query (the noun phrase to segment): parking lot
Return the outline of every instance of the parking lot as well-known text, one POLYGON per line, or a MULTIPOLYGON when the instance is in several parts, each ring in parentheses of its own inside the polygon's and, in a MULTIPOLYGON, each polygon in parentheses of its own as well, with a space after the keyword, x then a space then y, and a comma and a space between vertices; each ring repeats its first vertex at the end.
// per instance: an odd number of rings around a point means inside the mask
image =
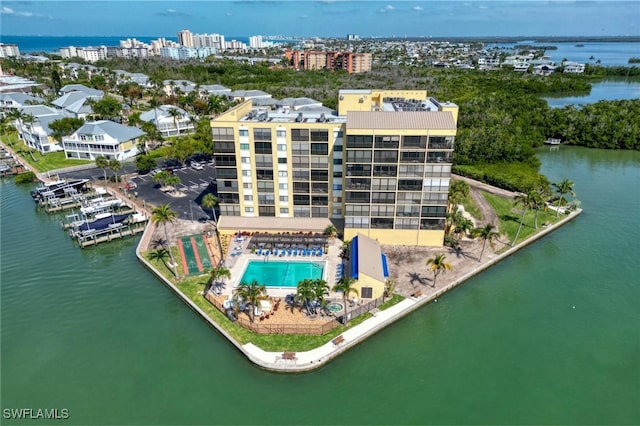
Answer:
MULTIPOLYGON (((147 203, 155 205, 168 204, 176 211, 181 219, 198 220, 204 221, 211 219, 211 210, 201 208, 202 197, 208 193, 217 194, 215 182, 215 166, 211 163, 202 163, 202 170, 196 170, 189 166, 175 169, 171 172, 180 178, 181 183, 175 187, 185 196, 174 196, 160 190, 160 184, 154 182, 151 174, 137 175, 135 165, 127 164, 118 172, 119 176, 124 176, 121 186, 124 188, 128 180, 134 182, 137 186, 136 188, 125 192, 129 196, 137 197, 147 203)), ((104 180, 104 171, 97 168, 83 171, 68 173, 59 177, 85 178, 95 182, 100 182, 104 180)), ((113 175, 112 171, 107 171, 107 178, 113 175)))

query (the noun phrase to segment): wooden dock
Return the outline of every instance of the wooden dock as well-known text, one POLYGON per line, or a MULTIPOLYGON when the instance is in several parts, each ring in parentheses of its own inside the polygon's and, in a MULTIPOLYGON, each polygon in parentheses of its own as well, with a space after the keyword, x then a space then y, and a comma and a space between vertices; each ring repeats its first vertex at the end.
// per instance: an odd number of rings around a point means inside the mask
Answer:
POLYGON ((97 245, 101 243, 136 235, 140 233, 144 232, 146 224, 144 223, 139 223, 137 224, 125 226, 114 229, 108 229, 104 231, 86 236, 78 237, 77 240, 80 247, 83 248, 94 245, 97 245))

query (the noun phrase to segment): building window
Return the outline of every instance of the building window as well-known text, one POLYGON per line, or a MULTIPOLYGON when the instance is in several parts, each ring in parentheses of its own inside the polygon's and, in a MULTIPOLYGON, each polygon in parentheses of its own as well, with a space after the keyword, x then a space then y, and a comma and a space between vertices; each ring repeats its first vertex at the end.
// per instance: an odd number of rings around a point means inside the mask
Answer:
POLYGON ((246 164, 250 164, 251 160, 250 161, 250 157, 241 157, 241 163, 246 164))
POLYGON ((314 155, 328 155, 328 143, 312 143, 311 146, 311 154, 314 155))
POLYGON ((288 184, 286 183, 280 183, 279 185, 279 189, 282 190, 288 190, 288 184))
POLYGON ((287 147, 286 144, 278 144, 277 146, 277 150, 281 152, 285 152, 287 151, 287 147))
POLYGON ((333 186, 333 190, 340 190, 341 192, 342 188, 342 185, 340 184, 334 184, 333 186))
POLYGON ((367 298, 371 299, 373 294, 372 287, 362 287, 361 290, 361 298, 367 298))
POLYGON ((288 172, 286 171, 279 171, 278 174, 279 177, 286 177, 288 176, 288 172))
POLYGON ((234 128, 212 128, 212 137, 214 141, 219 140, 223 140, 232 141, 234 140, 233 129, 234 128))
POLYGON ((249 177, 251 176, 251 171, 249 170, 243 170, 242 172, 242 176, 249 177))
POLYGON ((252 188, 252 183, 243 183, 243 188, 247 190, 251 190, 252 188))
POLYGON ((257 141, 271 141, 272 137, 271 136, 271 129, 267 128, 254 128, 253 130, 254 136, 254 140, 257 141))
POLYGON ((373 144, 373 137, 370 135, 348 135, 346 143, 347 148, 372 148, 373 144))
POLYGON ((278 164, 287 164, 287 158, 285 157, 281 157, 283 158, 278 158, 278 164))
POLYGON ((240 129, 239 132, 239 136, 249 137, 249 133, 248 129, 240 129))
POLYGON ((245 213, 254 213, 254 208, 252 207, 245 207, 245 213))
POLYGON ((334 152, 342 152, 343 150, 343 146, 341 145, 336 145, 338 144, 334 145, 334 152))
POLYGON ((286 130, 282 129, 279 129, 275 132, 277 132, 277 137, 281 138, 285 138, 286 136, 286 130))
POLYGON ((248 143, 241 143, 240 145, 240 149, 243 150, 249 150, 250 148, 250 144, 248 143))
POLYGON ((289 208, 280 208, 280 214, 287 214, 288 216, 289 212, 289 208))
POLYGON ((309 141, 309 129, 292 129, 291 132, 291 137, 292 141, 309 141))
POLYGON ((247 202, 252 202, 253 200, 253 195, 244 195, 244 201, 247 202))
POLYGON ((326 142, 328 142, 328 132, 329 131, 320 129, 318 130, 311 130, 311 141, 326 142))

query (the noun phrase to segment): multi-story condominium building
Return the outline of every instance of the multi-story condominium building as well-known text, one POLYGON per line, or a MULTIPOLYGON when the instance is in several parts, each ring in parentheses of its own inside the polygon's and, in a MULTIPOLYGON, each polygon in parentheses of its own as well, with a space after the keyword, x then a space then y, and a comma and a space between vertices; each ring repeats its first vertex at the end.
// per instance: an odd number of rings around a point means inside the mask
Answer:
POLYGON ((16 57, 20 56, 20 54, 19 47, 15 44, 10 44, 0 43, 0 58, 11 57, 16 57))
POLYGON ((225 36, 218 34, 208 34, 197 34, 193 36, 194 40, 194 47, 210 47, 215 49, 218 51, 224 51, 226 47, 225 36))
POLYGON ((369 53, 358 53, 346 52, 340 55, 342 69, 346 71, 351 74, 354 73, 360 73, 367 72, 371 71, 372 61, 372 55, 369 53))
POLYGON ((216 55, 216 49, 211 47, 185 47, 181 46, 179 47, 166 47, 160 48, 160 56, 172 59, 181 60, 191 59, 198 58, 205 58, 211 55, 216 55))
POLYGON ((71 135, 62 138, 62 146, 65 152, 66 158, 94 160, 99 156, 103 156, 109 159, 116 159, 120 161, 133 157, 138 153, 137 145, 140 137, 145 134, 142 130, 106 120, 87 122, 79 129, 71 135))
POLYGON ((178 33, 178 42, 181 46, 190 47, 195 47, 193 35, 189 30, 183 30, 179 32, 178 33))
POLYGON ((262 36, 258 35, 259 36, 253 36, 249 37, 249 45, 250 47, 255 49, 259 49, 263 47, 263 43, 262 36))
POLYGON ((456 104, 436 102, 423 90, 394 91, 376 90, 340 90, 338 112, 306 102, 308 106, 297 110, 291 106, 296 103, 273 101, 274 107, 255 107, 250 98, 211 121, 221 217, 218 228, 223 232, 235 232, 239 229, 268 231, 275 229, 298 230, 318 229, 318 223, 325 224, 331 220, 344 229, 345 240, 360 234, 377 240, 382 244, 396 244, 442 246, 444 238, 444 227, 458 110, 456 104))
POLYGON ((88 62, 97 62, 95 61, 106 59, 108 50, 106 46, 94 47, 80 47, 68 46, 70 47, 61 48, 59 52, 63 58, 67 58, 78 57, 87 61, 88 62))
POLYGON ((176 136, 192 133, 196 130, 192 120, 192 116, 182 109, 171 105, 162 105, 149 111, 146 111, 140 114, 140 120, 147 122, 152 122, 156 127, 163 137, 176 136))
POLYGON ((359 73, 371 71, 372 57, 370 53, 335 52, 336 51, 317 51, 307 50, 303 51, 295 50, 286 50, 285 55, 291 66, 297 69, 314 70, 327 69, 325 70, 343 69, 349 73, 359 73))

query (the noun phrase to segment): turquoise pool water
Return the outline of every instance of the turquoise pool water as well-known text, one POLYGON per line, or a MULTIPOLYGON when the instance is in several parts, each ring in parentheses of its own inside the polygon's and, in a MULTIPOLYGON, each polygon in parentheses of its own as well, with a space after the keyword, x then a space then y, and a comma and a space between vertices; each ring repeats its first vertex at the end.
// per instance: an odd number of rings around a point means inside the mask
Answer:
POLYGON ((318 279, 322 278, 324 266, 323 263, 304 261, 286 261, 270 260, 266 262, 262 260, 250 260, 240 281, 248 283, 255 279, 259 283, 269 287, 297 287, 298 282, 307 279, 318 279))

